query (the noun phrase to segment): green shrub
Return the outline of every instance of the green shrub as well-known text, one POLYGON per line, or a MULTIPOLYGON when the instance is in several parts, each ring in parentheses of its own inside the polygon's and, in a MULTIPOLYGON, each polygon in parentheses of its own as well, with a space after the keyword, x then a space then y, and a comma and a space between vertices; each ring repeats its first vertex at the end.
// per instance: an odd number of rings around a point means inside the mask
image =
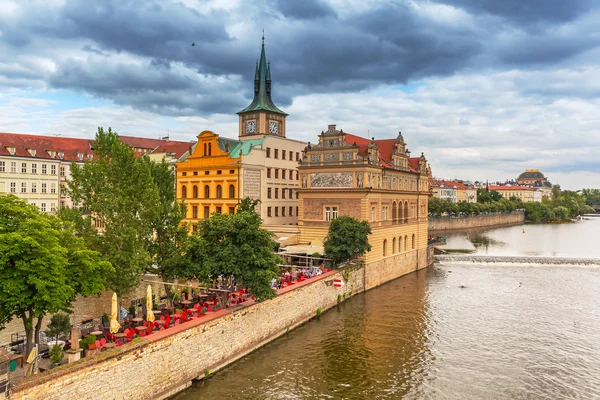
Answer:
POLYGON ((52 362, 57 365, 61 363, 64 356, 64 352, 61 345, 57 344, 52 347, 49 352, 49 355, 52 362))

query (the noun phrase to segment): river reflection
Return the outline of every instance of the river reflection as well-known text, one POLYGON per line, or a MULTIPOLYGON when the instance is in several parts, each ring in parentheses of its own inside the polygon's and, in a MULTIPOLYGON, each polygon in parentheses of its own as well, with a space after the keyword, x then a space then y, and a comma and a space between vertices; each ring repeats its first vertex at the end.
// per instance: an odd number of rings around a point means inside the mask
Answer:
MULTIPOLYGON (((435 265, 354 297, 252 354, 176 396, 177 400, 206 399, 557 399, 600 399, 600 267, 527 265, 513 266, 447 263, 435 265)), ((598 257, 598 251, 582 239, 575 252, 567 249, 574 241, 562 240, 574 232, 583 235, 600 228, 600 219, 571 225, 552 226, 549 232, 538 232, 543 226, 527 225, 525 235, 519 226, 483 233, 505 245, 489 242, 487 251, 501 251, 528 248, 581 257, 598 257), (532 231, 539 238, 553 238, 559 242, 537 243, 525 238, 532 231)))
POLYGON ((511 267, 472 265, 436 266, 407 276, 355 297, 321 316, 320 320, 310 322, 182 393, 176 399, 436 399, 511 399, 600 398, 600 268, 527 266, 511 267))
POLYGON ((569 224, 531 224, 497 228, 470 229, 465 231, 443 232, 435 232, 431 234, 445 236, 448 240, 448 248, 452 250, 473 250, 469 242, 475 246, 475 254, 498 256, 545 256, 587 258, 600 258, 600 248, 597 244, 600 227, 600 217, 589 217, 588 219, 569 224))

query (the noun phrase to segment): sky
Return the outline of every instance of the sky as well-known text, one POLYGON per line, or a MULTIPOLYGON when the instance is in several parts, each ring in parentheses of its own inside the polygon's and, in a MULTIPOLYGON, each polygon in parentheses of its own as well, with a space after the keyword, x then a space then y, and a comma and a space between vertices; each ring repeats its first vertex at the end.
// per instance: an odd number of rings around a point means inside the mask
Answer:
POLYGON ((93 138, 98 126, 111 127, 120 134, 191 141, 204 129, 228 137, 237 138, 238 112, 252 100, 254 70, 264 28, 266 54, 271 63, 274 103, 289 114, 286 136, 315 143, 319 133, 332 123, 352 134, 379 139, 395 138, 401 130, 413 155, 425 154, 436 177, 476 181, 513 179, 526 169, 539 168, 552 182, 572 190, 600 186, 600 1, 590 0, 395 0, 260 0, 139 0, 2 0, 0 23, 0 131, 93 138))

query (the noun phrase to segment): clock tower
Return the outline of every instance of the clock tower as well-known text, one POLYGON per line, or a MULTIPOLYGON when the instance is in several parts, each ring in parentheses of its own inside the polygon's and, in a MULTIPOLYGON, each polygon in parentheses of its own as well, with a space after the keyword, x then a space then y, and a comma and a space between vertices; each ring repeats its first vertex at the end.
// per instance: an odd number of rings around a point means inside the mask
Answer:
POLYGON ((286 120, 287 114, 278 108, 273 102, 271 96, 271 85, 270 62, 266 61, 264 42, 264 37, 263 35, 260 61, 256 63, 254 83, 254 98, 250 105, 237 113, 239 116, 239 136, 240 140, 249 139, 256 139, 258 135, 273 135, 282 137, 286 137, 286 120))

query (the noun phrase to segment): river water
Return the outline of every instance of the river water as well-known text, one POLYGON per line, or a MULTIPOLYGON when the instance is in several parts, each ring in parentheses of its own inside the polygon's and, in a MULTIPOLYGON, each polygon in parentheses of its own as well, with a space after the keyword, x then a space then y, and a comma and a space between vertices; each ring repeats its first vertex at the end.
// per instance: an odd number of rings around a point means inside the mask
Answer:
MULTIPOLYGON (((438 263, 428 269, 406 276, 363 294, 354 297, 209 378, 194 384, 191 388, 177 396, 177 400, 206 399, 572 399, 600 399, 600 266, 565 266, 531 264, 505 265, 466 263, 438 263)), ((518 227, 481 231, 468 237, 486 237, 485 245, 477 244, 477 251, 484 254, 598 257, 598 249, 582 244, 574 237, 600 233, 600 218, 571 225, 546 226, 542 225, 518 227)))

